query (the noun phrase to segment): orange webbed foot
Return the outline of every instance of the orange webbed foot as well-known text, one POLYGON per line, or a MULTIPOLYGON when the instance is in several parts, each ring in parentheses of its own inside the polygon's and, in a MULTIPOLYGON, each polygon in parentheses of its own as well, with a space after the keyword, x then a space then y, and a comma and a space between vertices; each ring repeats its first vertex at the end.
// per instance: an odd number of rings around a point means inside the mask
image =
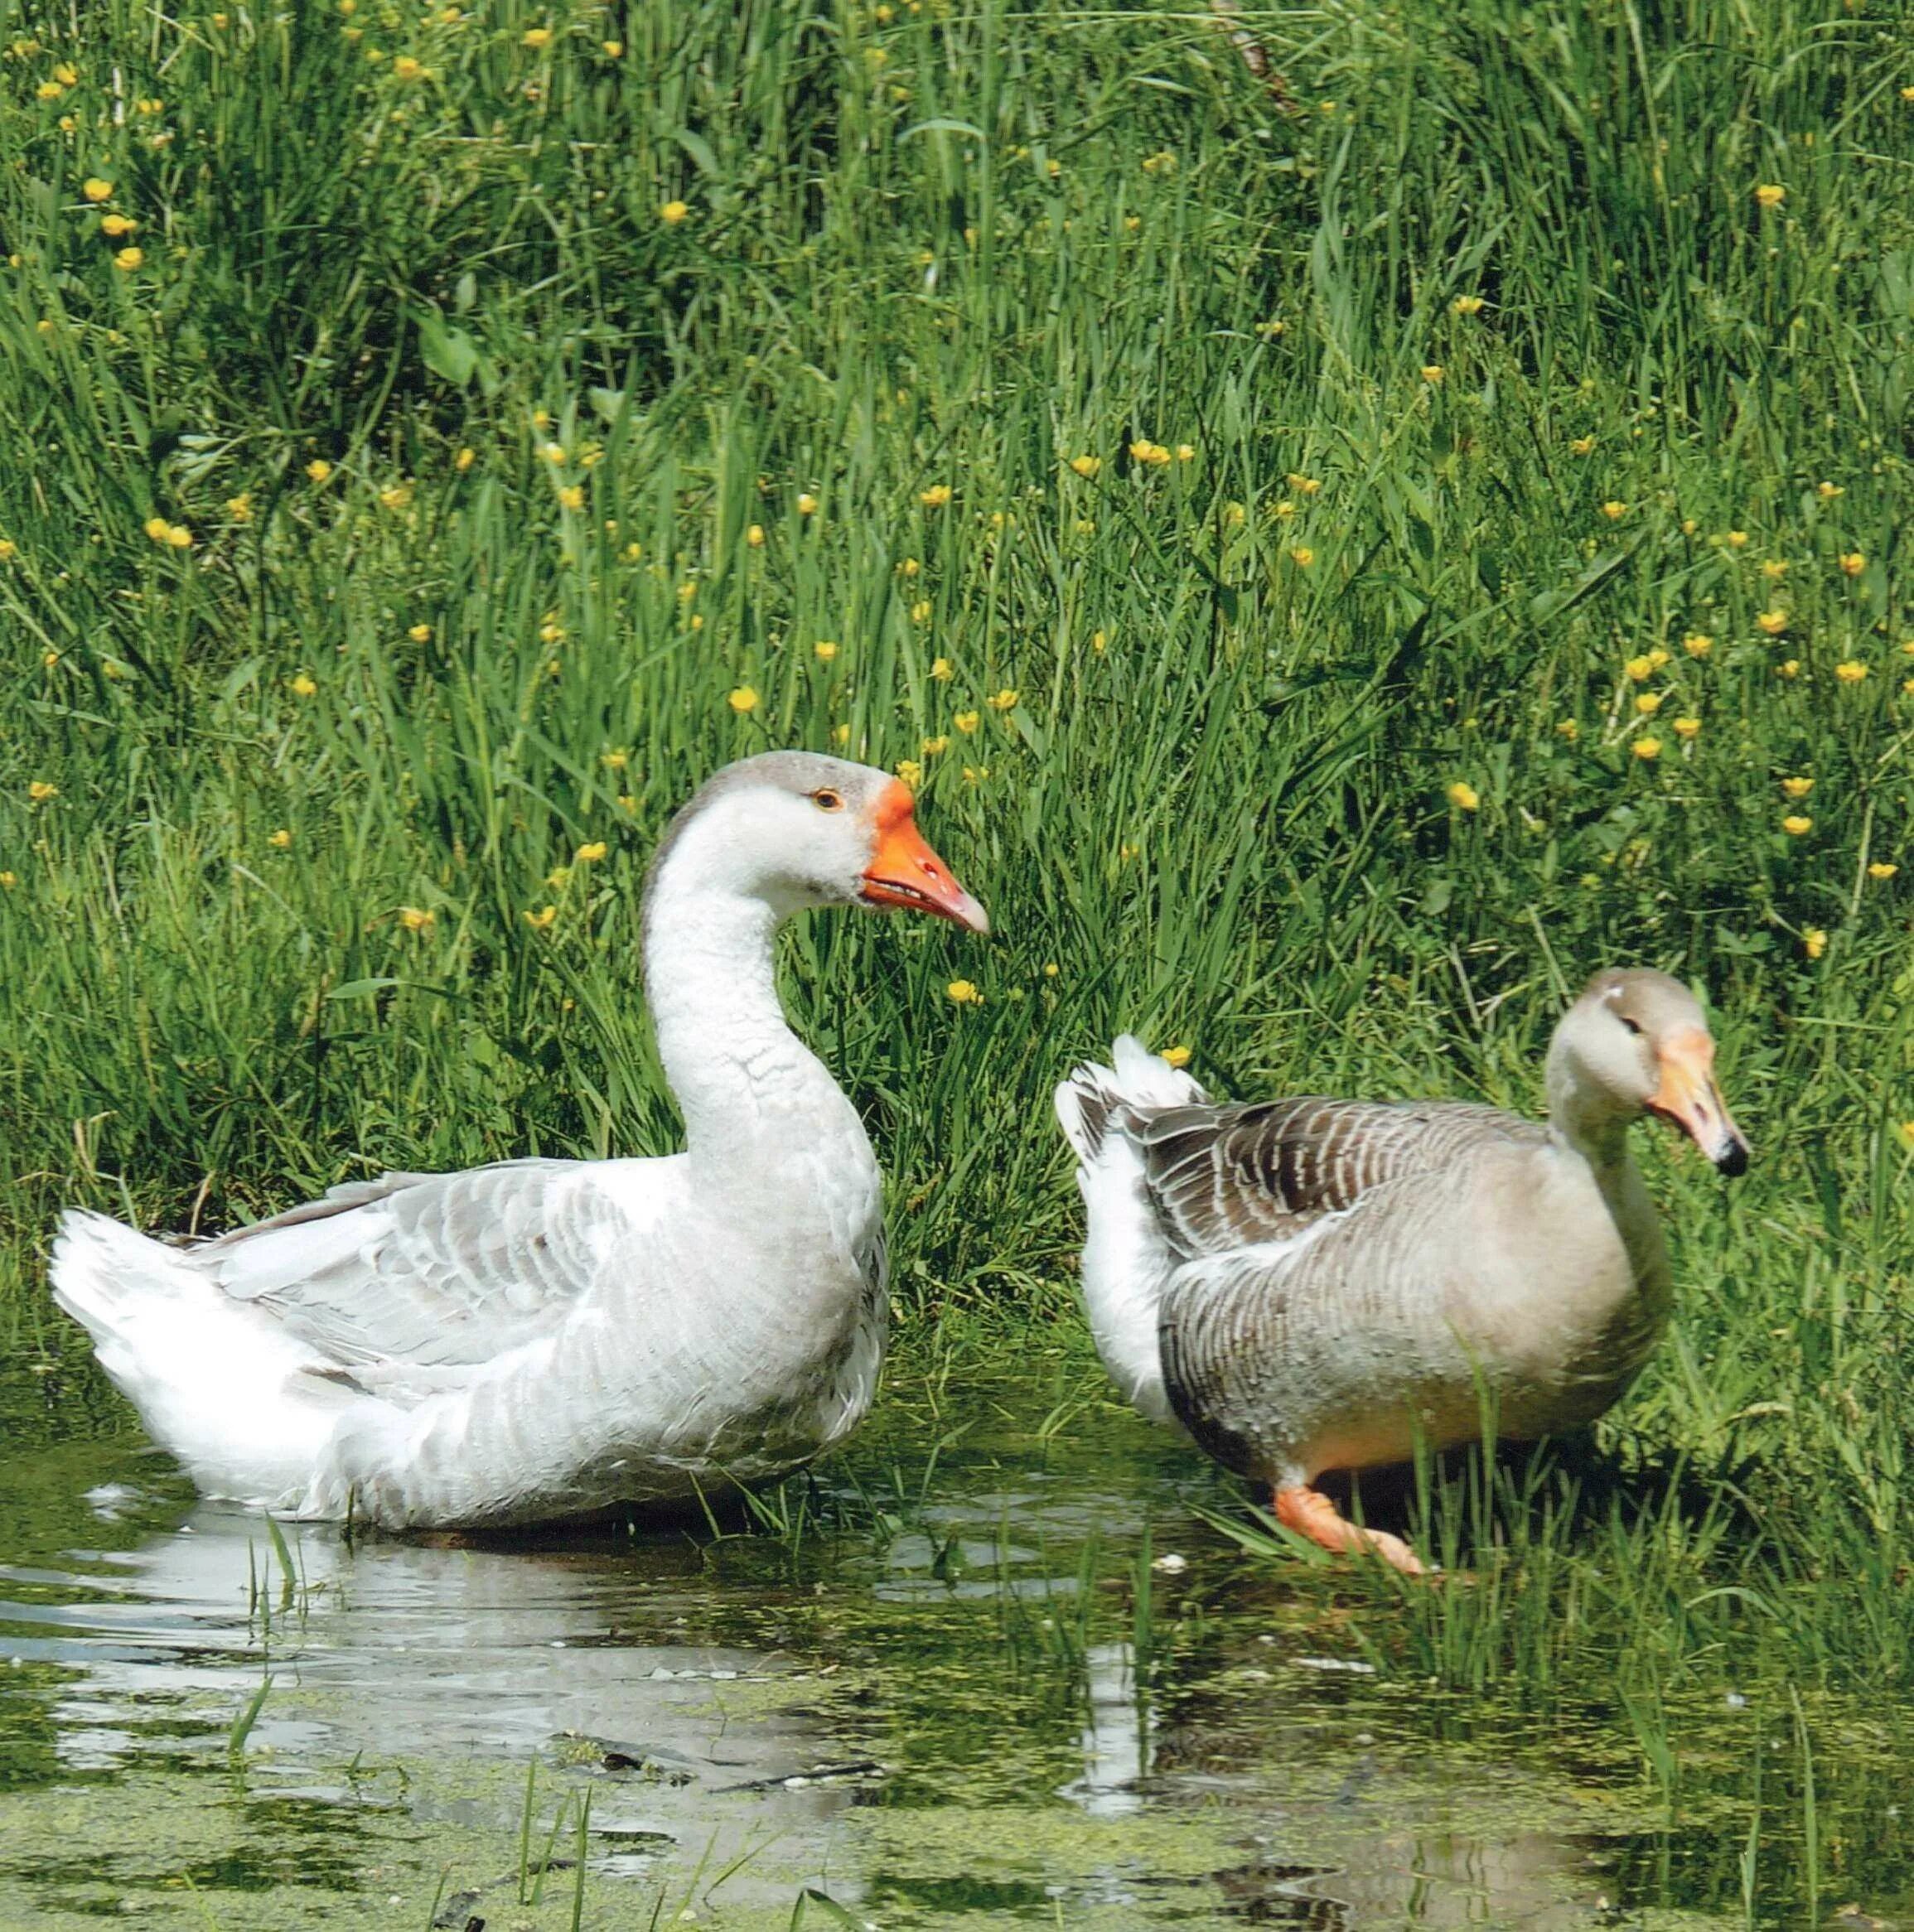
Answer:
POLYGON ((1333 1553, 1355 1554, 1372 1552, 1403 1574, 1417 1577, 1426 1574, 1425 1566, 1404 1540, 1386 1532, 1370 1529, 1347 1522, 1328 1497, 1304 1485, 1273 1490, 1274 1512, 1280 1524, 1333 1553))

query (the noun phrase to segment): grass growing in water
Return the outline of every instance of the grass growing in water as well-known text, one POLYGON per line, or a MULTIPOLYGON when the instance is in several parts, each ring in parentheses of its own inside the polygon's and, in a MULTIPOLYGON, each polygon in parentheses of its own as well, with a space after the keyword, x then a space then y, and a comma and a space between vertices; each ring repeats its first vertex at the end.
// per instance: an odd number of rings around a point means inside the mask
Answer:
POLYGON ((676 1135, 635 991, 637 883, 663 818, 716 763, 773 743, 843 749, 911 775, 938 841, 999 915, 997 941, 841 916, 810 921, 786 954, 793 1002, 880 1134, 906 1320, 959 1307, 1054 1306, 1079 1224, 1046 1089, 1119 1025, 1186 1044, 1217 1089, 1467 1094, 1526 1108, 1559 1001, 1597 964, 1649 960, 1707 983, 1757 1167, 1733 1193, 1655 1144, 1683 1291, 1677 1332, 1602 1441, 1634 1488, 1601 1505, 1554 1473, 1432 1488, 1428 1534, 1477 1580, 1404 1601, 1401 1654, 1448 1683, 1530 1688, 1623 1652, 1643 1711, 1699 1645, 1775 1642, 1801 1674, 1898 1684, 1907 1672, 1907 386, 1914 326, 1914 71, 1886 6, 1567 9, 1547 22, 1508 0, 1252 18, 1284 89, 1260 83, 1200 13, 749 4, 167 18, 111 0, 74 30, 22 21, 0 66, 0 432, 32 459, 0 473, 0 603, 13 726, 0 751, 0 1338, 76 1427, 99 1398, 45 1297, 38 1258, 55 1209, 80 1200, 163 1225, 219 1225, 373 1167, 665 1148, 676 1135))

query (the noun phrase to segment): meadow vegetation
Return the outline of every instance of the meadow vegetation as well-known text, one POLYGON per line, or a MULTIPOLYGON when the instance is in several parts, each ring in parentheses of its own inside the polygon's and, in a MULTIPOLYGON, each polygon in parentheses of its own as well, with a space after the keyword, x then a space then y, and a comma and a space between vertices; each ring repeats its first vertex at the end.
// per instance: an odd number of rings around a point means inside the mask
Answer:
MULTIPOLYGON (((665 817, 718 763, 773 745, 842 750, 909 776, 930 836, 998 921, 993 939, 845 915, 810 919, 787 950, 793 1010, 870 1118, 890 1179, 900 1321, 911 1332, 948 1309, 1068 1313, 1079 1211, 1047 1094, 1073 1060, 1133 1026, 1220 1090, 1467 1095, 1533 1109, 1541 1047, 1565 995, 1599 964, 1653 963, 1706 988, 1755 1166, 1734 1189, 1656 1142, 1682 1291, 1675 1333, 1602 1439, 1650 1490, 1602 1512, 1434 1495, 1441 1537, 1540 1538, 1553 1567, 1522 1568, 1530 1604, 1607 1601, 1568 1553, 1604 1524, 1676 1652, 1811 1601, 1810 1664, 1892 1677, 1910 1654, 1906 1517, 1910 821, 1914 634, 1902 568, 1914 363, 1914 52, 1893 0, 1370 2, 1242 17, 1264 75, 1206 10, 852 0, 186 8, 104 0, 79 12, 0 5, 0 638, 9 698, 0 775, 0 1349, 53 1374, 56 1413, 108 1414, 43 1287, 56 1210, 80 1201, 161 1226, 219 1227, 371 1169, 667 1149, 676 1136, 636 988, 639 887, 665 817)), ((1565 1657, 1577 1623, 1425 1592, 1415 1659, 1464 1683, 1565 1657)))

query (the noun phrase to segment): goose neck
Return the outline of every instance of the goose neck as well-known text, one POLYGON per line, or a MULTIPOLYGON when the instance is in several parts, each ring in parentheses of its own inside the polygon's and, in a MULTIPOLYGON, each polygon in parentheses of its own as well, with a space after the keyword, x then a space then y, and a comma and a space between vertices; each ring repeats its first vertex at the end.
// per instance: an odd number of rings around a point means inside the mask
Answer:
POLYGON ((848 1123, 861 1143, 862 1129, 827 1070, 791 1030, 778 997, 773 952, 780 910, 756 894, 718 884, 698 884, 668 865, 655 880, 647 901, 645 924, 645 982, 661 1062, 685 1122, 688 1147, 694 1159, 719 1161, 728 1171, 763 1173, 762 1161, 795 1139, 814 1147, 823 1128, 848 1123), (790 1129, 800 1121, 805 1131, 795 1137, 790 1129))

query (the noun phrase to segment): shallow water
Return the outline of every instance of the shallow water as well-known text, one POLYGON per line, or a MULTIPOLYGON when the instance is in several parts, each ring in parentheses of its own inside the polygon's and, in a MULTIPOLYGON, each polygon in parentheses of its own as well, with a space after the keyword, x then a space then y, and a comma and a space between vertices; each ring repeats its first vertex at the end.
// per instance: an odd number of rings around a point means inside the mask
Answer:
MULTIPOLYGON (((1200 1512, 1241 1513, 1241 1493, 1187 1451, 1119 1410, 1081 1354, 1062 1347, 992 1372, 894 1374, 880 1422, 810 1485, 787 1489, 782 1533, 746 1523, 572 1534, 507 1545, 343 1538, 331 1527, 286 1525, 279 1548, 260 1518, 196 1500, 163 1460, 127 1441, 66 1444, 11 1458, 0 1529, 0 1926, 96 1926, 104 1915, 159 1927, 458 1926, 634 1925, 1524 1925, 1798 1923, 1809 1902, 1777 1768, 1744 1901, 1749 1767, 1790 1747, 1773 1712, 1727 1696, 1688 1727, 1683 1805, 1673 1809, 1592 1685, 1587 1720, 1533 1722, 1397 1678, 1365 1635, 1387 1607, 1316 1571, 1245 1558, 1200 1512)), ((1854 1714, 1839 1759, 1820 1765, 1817 1910, 1895 1917, 1912 1898, 1896 1805, 1902 1727, 1881 1712, 1854 1714)))

